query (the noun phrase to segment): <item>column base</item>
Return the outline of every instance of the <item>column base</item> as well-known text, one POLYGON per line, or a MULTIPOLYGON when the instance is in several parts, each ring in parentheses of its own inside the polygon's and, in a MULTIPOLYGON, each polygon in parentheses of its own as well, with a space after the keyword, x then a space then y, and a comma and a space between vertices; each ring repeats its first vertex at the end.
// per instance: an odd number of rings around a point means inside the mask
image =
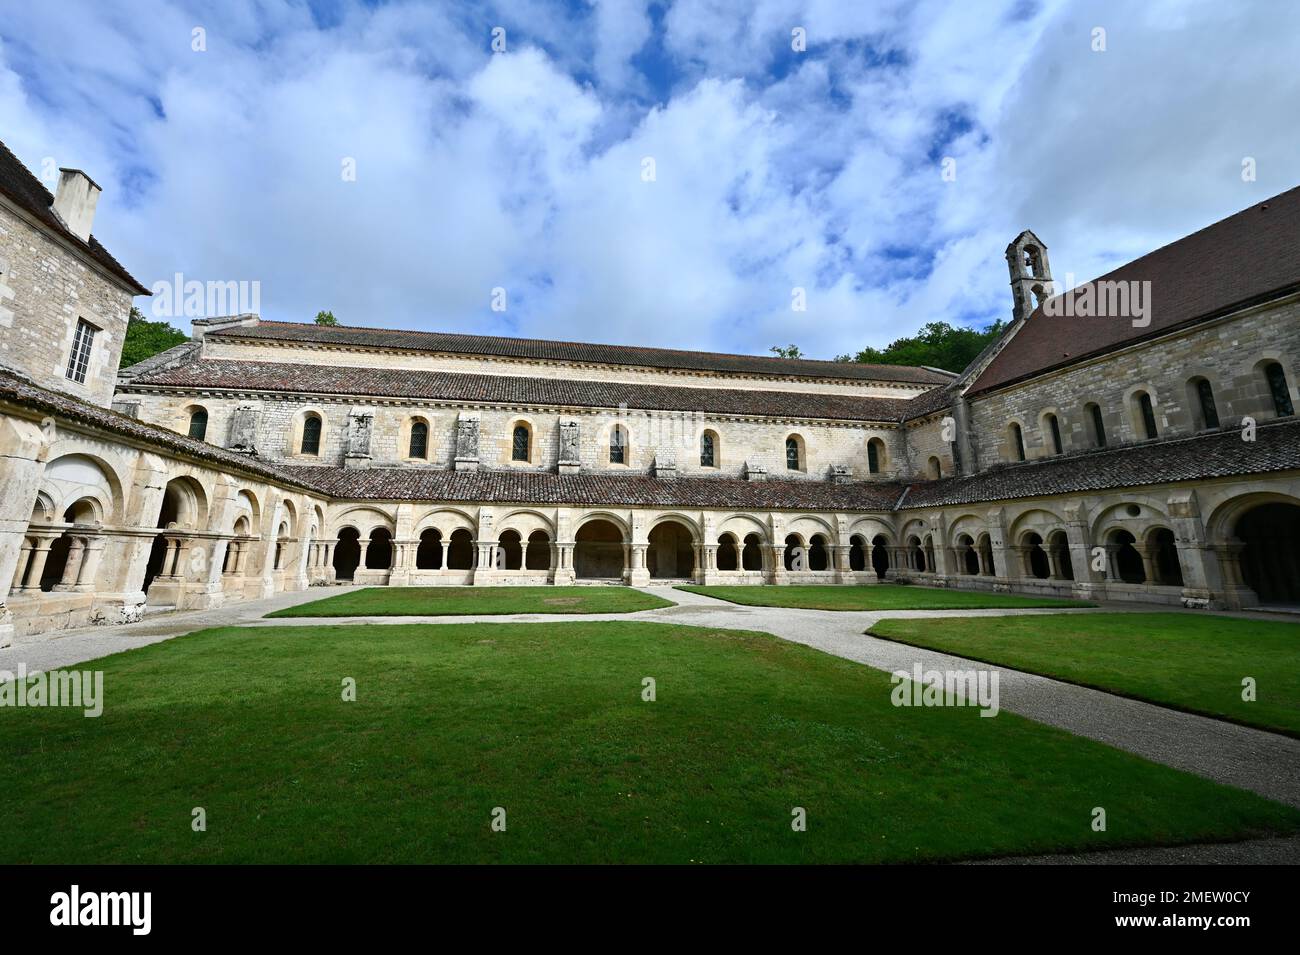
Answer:
POLYGON ((1199 588, 1183 588, 1181 595, 1181 603, 1184 608, 1191 609, 1222 609, 1223 604, 1222 600, 1216 600, 1215 595, 1207 589, 1199 588))
POLYGON ((1088 601, 1099 599, 1099 592, 1104 592, 1104 585, 1093 582, 1082 581, 1084 582, 1075 582, 1071 588, 1071 596, 1076 599, 1088 601))
POLYGON ((625 580, 630 586, 639 587, 650 586, 651 578, 649 571, 645 569, 628 571, 625 575, 625 580))
POLYGON ((98 597, 93 604, 89 622, 98 626, 115 626, 139 622, 143 618, 146 607, 146 594, 141 592, 126 594, 109 594, 98 597))

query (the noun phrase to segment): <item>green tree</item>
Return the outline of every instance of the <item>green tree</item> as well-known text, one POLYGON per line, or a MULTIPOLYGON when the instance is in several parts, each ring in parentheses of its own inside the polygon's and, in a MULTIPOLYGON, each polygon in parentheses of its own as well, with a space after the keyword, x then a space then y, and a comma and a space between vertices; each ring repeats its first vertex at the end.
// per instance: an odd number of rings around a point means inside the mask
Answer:
POLYGON ((984 330, 961 326, 953 326, 945 322, 931 322, 922 327, 914 336, 898 338, 883 349, 868 347, 853 355, 841 355, 835 360, 848 362, 935 367, 956 373, 963 371, 980 353, 984 348, 1001 334, 1005 327, 1005 321, 999 320, 984 330))
POLYGON ((189 340, 189 336, 164 321, 150 321, 136 307, 131 306, 119 367, 127 367, 189 340))
POLYGON ((772 346, 770 350, 774 355, 781 358, 798 359, 804 357, 800 349, 797 345, 791 344, 786 346, 772 346))
POLYGON ((315 318, 315 324, 325 326, 337 326, 338 322, 332 312, 323 310, 318 312, 315 318))

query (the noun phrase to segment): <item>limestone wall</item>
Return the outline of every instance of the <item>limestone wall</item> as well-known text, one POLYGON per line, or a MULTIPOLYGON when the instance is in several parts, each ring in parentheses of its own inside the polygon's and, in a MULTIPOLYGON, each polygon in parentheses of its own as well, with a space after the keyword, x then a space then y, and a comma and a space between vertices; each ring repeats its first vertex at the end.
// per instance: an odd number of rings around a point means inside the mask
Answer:
POLYGON ((221 395, 134 392, 122 397, 138 404, 141 419, 185 433, 193 410, 202 406, 209 415, 206 441, 223 446, 229 445, 232 415, 241 404, 256 408, 258 419, 257 453, 270 460, 343 465, 346 456, 348 415, 354 410, 367 409, 374 413, 370 452, 373 466, 453 466, 456 420, 463 411, 480 416, 480 461, 482 467, 554 471, 557 465, 560 420, 580 421, 583 470, 648 472, 657 455, 676 458, 678 474, 741 476, 746 462, 766 466, 770 476, 827 480, 833 465, 847 465, 858 479, 868 477, 867 440, 879 437, 886 445, 880 480, 906 476, 909 459, 902 451, 900 431, 890 426, 753 418, 722 418, 657 412, 578 409, 563 412, 557 409, 447 406, 367 402, 315 401, 276 394, 244 399, 221 395), (303 418, 312 413, 322 416, 323 429, 319 456, 300 455, 303 418), (429 424, 428 457, 422 460, 409 458, 411 424, 418 419, 429 424), (531 429, 531 453, 528 462, 512 461, 512 435, 519 423, 531 429), (610 433, 617 424, 625 428, 628 441, 626 465, 609 463, 610 433), (803 440, 803 469, 794 473, 786 469, 785 440, 793 434, 803 440), (715 468, 701 466, 700 438, 707 429, 715 434, 715 468))
POLYGON ((103 407, 110 405, 132 297, 83 258, 33 226, 0 199, 0 363, 19 372, 45 387, 60 390, 103 407), (65 376, 78 318, 97 327, 85 382, 80 384, 65 376))
POLYGON ((1142 389, 1150 394, 1159 434, 1194 434, 1198 426, 1198 403, 1188 381, 1202 376, 1211 383, 1221 426, 1236 427, 1247 414, 1262 422, 1275 416, 1260 364, 1271 359, 1282 363, 1295 407, 1300 407, 1300 301, 1293 299, 1278 305, 1256 309, 1130 348, 971 400, 973 435, 980 467, 1016 459, 1008 425, 1015 421, 1021 425, 1028 460, 1054 453, 1045 414, 1052 413, 1058 417, 1064 453, 1094 447, 1091 422, 1084 408, 1093 401, 1101 408, 1108 447, 1144 440, 1134 395, 1142 389))

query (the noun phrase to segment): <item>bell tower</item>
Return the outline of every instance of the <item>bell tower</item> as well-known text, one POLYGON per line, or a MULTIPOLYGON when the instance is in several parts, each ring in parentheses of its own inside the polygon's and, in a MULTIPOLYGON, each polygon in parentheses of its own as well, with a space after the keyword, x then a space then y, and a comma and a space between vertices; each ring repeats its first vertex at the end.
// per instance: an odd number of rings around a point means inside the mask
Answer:
POLYGON ((1049 262, 1046 245, 1030 230, 1025 230, 1005 249, 1013 297, 1013 319, 1017 321, 1027 318, 1036 307, 1054 294, 1049 262))

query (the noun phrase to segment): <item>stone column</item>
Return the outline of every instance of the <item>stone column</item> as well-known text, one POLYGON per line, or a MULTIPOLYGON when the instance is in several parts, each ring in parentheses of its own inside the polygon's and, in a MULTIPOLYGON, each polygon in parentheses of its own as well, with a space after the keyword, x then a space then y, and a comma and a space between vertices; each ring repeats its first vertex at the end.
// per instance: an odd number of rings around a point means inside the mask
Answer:
POLYGON ((699 545, 704 557, 702 572, 697 577, 700 584, 707 584, 713 581, 717 573, 717 556, 718 544, 699 545))
POLYGON ((1072 588, 1072 595, 1081 599, 1092 599, 1106 577, 1093 569, 1092 544, 1087 511, 1082 503, 1074 503, 1065 505, 1066 527, 1066 535, 1074 581, 1072 588))
POLYGON ((850 553, 851 553, 851 544, 838 544, 831 548, 833 562, 837 583, 852 583, 852 577, 850 553))
POLYGON ((1198 498, 1194 490, 1173 492, 1167 501, 1168 512, 1173 522, 1178 559, 1183 580, 1182 606, 1192 609, 1223 608, 1229 604, 1228 586, 1216 552, 1208 545, 1205 526, 1201 517, 1198 498))
POLYGON ((1134 544, 1142 558, 1146 586, 1159 586, 1157 565, 1155 558, 1157 549, 1146 543, 1134 544))
MULTIPOLYGON (((26 533, 36 502, 39 485, 45 466, 44 458, 53 435, 47 436, 36 423, 0 413, 0 471, 5 475, 0 484, 0 581, 7 583, 16 580, 15 587, 19 586, 31 552, 26 533)), ((11 645, 14 632, 11 613, 5 603, 5 597, 0 594, 0 648, 11 645)))
POLYGON ((783 584, 788 582, 787 572, 784 566, 784 553, 786 548, 784 544, 775 544, 770 547, 771 555, 771 584, 783 584))
POLYGON ((573 584, 576 575, 573 562, 575 541, 561 541, 557 540, 554 545, 555 550, 553 583, 557 585, 573 584))
POLYGON ((31 563, 22 590, 29 592, 39 592, 41 580, 53 541, 58 538, 47 536, 36 537, 31 563))
POLYGON ((16 590, 22 587, 28 566, 33 547, 31 539, 24 536, 20 547, 14 575, 9 590, 16 590))
POLYGON ((102 536, 95 536, 87 539, 85 549, 81 560, 78 574, 74 583, 75 590, 79 592, 94 592, 97 588, 97 580, 100 563, 107 542, 102 536))
POLYGON ((85 550, 85 543, 81 538, 75 537, 71 539, 61 579, 53 589, 61 591, 69 591, 75 588, 82 566, 82 561, 85 550))

